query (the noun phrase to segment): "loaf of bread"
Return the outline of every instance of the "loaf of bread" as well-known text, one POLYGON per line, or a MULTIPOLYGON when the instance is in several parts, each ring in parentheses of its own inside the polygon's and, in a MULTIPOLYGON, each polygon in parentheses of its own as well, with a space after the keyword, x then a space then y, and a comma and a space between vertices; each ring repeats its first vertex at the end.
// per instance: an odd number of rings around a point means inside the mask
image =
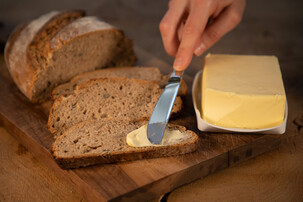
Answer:
MULTIPOLYGON (((78 86, 74 92, 66 97, 62 96, 55 100, 50 112, 48 123, 48 128, 55 136, 59 136, 66 130, 73 125, 83 121, 91 120, 108 121, 112 120, 119 121, 133 121, 148 120, 162 92, 162 90, 157 83, 158 82, 123 78, 101 78, 97 79, 94 79, 78 86)), ((182 108, 182 101, 180 97, 177 97, 172 110, 172 114, 177 114, 182 108)))
POLYGON ((10 36, 5 48, 5 60, 10 73, 15 82, 23 94, 29 98, 32 102, 42 102, 46 100, 50 97, 52 89, 57 85, 68 81, 77 74, 109 66, 132 66, 137 59, 133 50, 133 45, 131 40, 124 36, 122 31, 94 17, 83 17, 85 12, 79 11, 74 11, 60 12, 54 11, 41 16, 27 24, 25 24, 17 27, 10 36))
MULTIPOLYGON (((164 88, 164 87, 168 80, 169 76, 163 76, 158 68, 152 67, 117 67, 113 68, 109 68, 98 70, 88 72, 77 75, 68 82, 60 85, 53 89, 52 94, 52 99, 54 100, 58 98, 58 97, 62 95, 66 96, 73 93, 76 87, 77 86, 86 82, 91 79, 102 78, 129 78, 140 79, 148 81, 154 81, 159 84, 160 88, 164 88)), ((187 86, 183 79, 180 85, 178 96, 185 96, 187 93, 187 86)))
POLYGON ((85 121, 71 127, 61 136, 56 139, 51 148, 52 153, 57 163, 63 168, 75 168, 104 163, 110 163, 122 161, 173 156, 192 152, 196 150, 198 146, 198 137, 194 132, 187 130, 181 126, 176 126, 168 125, 168 130, 175 129, 173 130, 178 130, 184 134, 182 138, 168 145, 159 147, 152 146, 142 147, 131 147, 126 142, 126 138, 127 134, 143 125, 143 122, 127 122, 105 121, 85 121))

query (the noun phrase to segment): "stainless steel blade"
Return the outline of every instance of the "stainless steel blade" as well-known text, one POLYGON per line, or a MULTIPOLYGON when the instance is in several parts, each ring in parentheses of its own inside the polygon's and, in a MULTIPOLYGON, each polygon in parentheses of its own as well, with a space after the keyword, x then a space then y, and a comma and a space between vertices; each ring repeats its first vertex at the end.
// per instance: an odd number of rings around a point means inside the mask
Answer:
POLYGON ((179 72, 178 72, 174 70, 167 83, 155 107, 149 120, 149 121, 147 129, 147 136, 149 140, 152 144, 160 144, 163 138, 164 132, 171 113, 172 108, 179 89, 180 84, 183 73, 183 71, 179 72))

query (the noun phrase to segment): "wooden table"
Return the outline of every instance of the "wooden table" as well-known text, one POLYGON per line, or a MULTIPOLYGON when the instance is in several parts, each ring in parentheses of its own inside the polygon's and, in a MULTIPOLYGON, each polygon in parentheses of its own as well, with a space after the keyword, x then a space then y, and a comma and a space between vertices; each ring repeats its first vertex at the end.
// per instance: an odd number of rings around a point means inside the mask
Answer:
MULTIPOLYGON (((214 53, 261 54, 278 55, 282 71, 288 99, 295 100, 289 107, 292 112, 289 117, 290 123, 287 129, 291 135, 283 136, 282 143, 279 148, 275 150, 231 168, 224 170, 180 188, 168 194, 167 201, 220 201, 224 200, 231 201, 303 201, 303 195, 303 99, 303 57, 302 22, 303 18, 301 13, 302 3, 298 0, 287 3, 280 0, 265 1, 257 0, 248 2, 244 18, 240 26, 239 26, 208 51, 214 53)), ((0 8, 0 19, 7 28, 53 9, 85 8, 90 15, 97 15, 125 30, 126 34, 134 39, 135 43, 169 64, 173 60, 165 54, 158 30, 158 23, 165 12, 168 3, 160 0, 144 2, 138 0, 126 1, 113 1, 97 0, 84 4, 80 2, 68 1, 63 3, 58 0, 49 2, 43 2, 32 0, 26 3, 18 3, 18 1, 2 1, 0 8)), ((64 181, 60 179, 46 166, 40 162, 0 126, 0 201, 78 201, 83 200, 82 196, 74 192, 72 188, 64 181)), ((202 67, 202 58, 195 58, 186 73, 192 76, 202 67)))

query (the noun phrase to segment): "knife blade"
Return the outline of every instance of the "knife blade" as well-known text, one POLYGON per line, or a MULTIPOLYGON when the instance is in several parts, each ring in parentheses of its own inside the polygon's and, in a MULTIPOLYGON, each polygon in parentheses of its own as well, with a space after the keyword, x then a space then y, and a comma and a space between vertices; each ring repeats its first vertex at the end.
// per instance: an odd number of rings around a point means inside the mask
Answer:
POLYGON ((160 97, 157 102, 150 118, 149 121, 147 129, 147 136, 149 141, 153 144, 160 144, 163 138, 164 132, 171 113, 172 108, 179 89, 180 83, 183 75, 183 71, 177 71, 173 70, 173 72, 170 77, 160 97))

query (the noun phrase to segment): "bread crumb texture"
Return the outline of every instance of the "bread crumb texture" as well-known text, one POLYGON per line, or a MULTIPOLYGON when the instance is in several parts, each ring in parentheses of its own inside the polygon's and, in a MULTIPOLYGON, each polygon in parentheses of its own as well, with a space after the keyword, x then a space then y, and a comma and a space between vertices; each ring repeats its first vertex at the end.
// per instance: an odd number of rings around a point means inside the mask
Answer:
POLYGON ((172 125, 168 125, 168 130, 178 130, 184 134, 183 138, 168 145, 161 147, 148 146, 146 147, 131 147, 126 142, 126 138, 127 134, 147 123, 145 122, 139 122, 95 121, 85 121, 71 127, 61 136, 56 139, 51 149, 54 157, 62 168, 74 168, 103 163, 110 163, 129 160, 136 160, 146 158, 153 158, 169 156, 179 155, 195 151, 198 145, 198 136, 191 131, 185 130, 184 127, 172 125))
MULTIPOLYGON (((57 135, 61 135, 64 131, 73 125, 83 121, 92 120, 97 120, 106 121, 110 120, 121 121, 133 121, 148 120, 153 110, 156 103, 162 92, 158 84, 154 82, 133 79, 121 78, 98 78, 100 79, 91 80, 77 87, 76 91, 72 94, 66 97, 62 96, 56 99, 51 110, 48 122, 48 127, 51 132, 57 135)), ((172 110, 172 114, 176 114, 182 110, 182 101, 180 97, 177 97, 172 110)))

